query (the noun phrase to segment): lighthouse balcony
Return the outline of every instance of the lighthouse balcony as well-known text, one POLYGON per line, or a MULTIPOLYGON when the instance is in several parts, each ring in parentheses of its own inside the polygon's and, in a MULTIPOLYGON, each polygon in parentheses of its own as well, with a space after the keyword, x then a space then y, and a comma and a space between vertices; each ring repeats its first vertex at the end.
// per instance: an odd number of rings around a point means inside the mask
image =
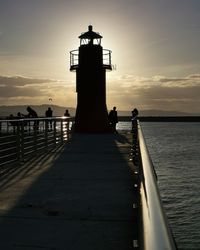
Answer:
POLYGON ((77 50, 74 50, 70 51, 70 71, 74 71, 78 68, 79 62, 79 51, 77 50))
POLYGON ((112 54, 111 50, 105 49, 103 49, 103 68, 108 70, 112 70, 111 57, 111 52, 112 54))
MULTIPOLYGON (((107 70, 112 70, 113 68, 112 64, 111 63, 111 50, 105 49, 103 49, 102 62, 102 68, 103 68, 107 70)), ((72 50, 70 53, 70 71, 76 71, 77 68, 78 70, 79 64, 79 51, 77 50, 72 50)))

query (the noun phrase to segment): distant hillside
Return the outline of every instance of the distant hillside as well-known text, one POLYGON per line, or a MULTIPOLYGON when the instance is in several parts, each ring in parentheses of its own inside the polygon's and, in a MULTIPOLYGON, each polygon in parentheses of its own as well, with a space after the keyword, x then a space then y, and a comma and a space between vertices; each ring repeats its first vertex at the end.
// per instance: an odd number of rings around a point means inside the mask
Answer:
MULTIPOLYGON (((39 116, 45 116, 45 112, 49 106, 53 111, 53 116, 60 116, 64 115, 65 110, 68 109, 72 117, 75 113, 75 108, 67 107, 68 108, 55 105, 50 105, 44 104, 42 105, 31 105, 32 108, 37 112, 39 116)), ((19 112, 20 112, 23 114, 27 114, 26 108, 28 107, 24 105, 19 105, 17 106, 0 106, 0 116, 3 117, 1 116, 5 117, 11 114, 15 115, 14 116, 19 112)))
MULTIPOLYGON (((150 110, 139 110, 139 116, 190 116, 199 115, 197 114, 192 114, 184 112, 172 111, 156 110, 152 110, 152 109, 150 110)), ((118 115, 121 116, 131 116, 131 111, 118 111, 118 115)))
MULTIPOLYGON (((32 108, 37 112, 39 116, 44 116, 46 111, 49 106, 52 108, 53 112, 53 116, 62 116, 67 108, 72 116, 76 115, 75 114, 75 108, 71 107, 65 107, 54 105, 42 104, 44 105, 31 105, 32 108)), ((191 116, 198 115, 200 114, 195 114, 183 112, 170 111, 158 110, 154 110, 150 109, 152 110, 139 110, 139 116, 191 116)), ((26 110, 27 106, 23 105, 20 105, 16 106, 0 106, 0 117, 5 117, 10 115, 11 114, 15 115, 19 112, 24 113, 22 114, 27 114, 26 110)), ((118 115, 121 116, 131 116, 131 110, 129 111, 122 111, 118 110, 118 115)))

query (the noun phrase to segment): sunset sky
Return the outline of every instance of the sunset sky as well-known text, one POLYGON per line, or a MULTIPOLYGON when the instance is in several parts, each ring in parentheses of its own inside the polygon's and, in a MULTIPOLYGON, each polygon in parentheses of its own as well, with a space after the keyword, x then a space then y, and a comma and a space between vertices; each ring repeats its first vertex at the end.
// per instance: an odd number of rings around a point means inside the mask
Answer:
POLYGON ((76 75, 69 71, 69 51, 79 47, 79 41, 78 36, 83 32, 87 31, 89 23, 93 25, 94 31, 98 32, 103 36, 102 47, 112 50, 112 63, 116 66, 116 70, 107 73, 107 105, 109 109, 115 105, 121 110, 129 110, 135 107, 142 109, 159 109, 200 113, 200 0, 194 0, 61 0, 0 0, 0 105, 13 105, 54 104, 67 107, 76 107, 75 79, 76 75))

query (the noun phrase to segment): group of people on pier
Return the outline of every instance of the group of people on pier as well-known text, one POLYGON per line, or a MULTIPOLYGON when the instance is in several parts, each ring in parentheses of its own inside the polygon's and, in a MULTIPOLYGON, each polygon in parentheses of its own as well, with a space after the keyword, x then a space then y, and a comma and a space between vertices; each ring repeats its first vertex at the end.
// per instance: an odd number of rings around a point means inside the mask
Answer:
MULTIPOLYGON (((110 124, 114 132, 117 132, 116 128, 117 122, 118 124, 118 119, 117 108, 114 106, 112 110, 109 112, 108 116, 110 124)), ((139 113, 137 108, 134 108, 131 113, 131 119, 132 127, 132 131, 137 125, 137 118, 139 113)))
MULTIPOLYGON (((11 126, 13 126, 13 129, 14 131, 17 124, 17 121, 15 121, 19 119, 30 118, 39 118, 38 114, 37 113, 34 109, 29 106, 26 109, 26 111, 29 113, 25 114, 24 114, 20 112, 19 111, 15 117, 13 114, 11 114, 6 118, 8 119, 11 126)), ((51 107, 47 107, 49 108, 45 111, 45 116, 46 118, 50 118, 53 117, 53 109, 52 111, 51 107)), ((63 116, 70 117, 70 114, 68 109, 66 109, 63 116)), ((39 122, 38 120, 34 122, 34 126, 39 127, 39 122)), ((25 120, 24 122, 24 126, 27 126, 29 122, 25 120)), ((50 125, 50 128, 52 128, 52 122, 50 121, 49 120, 48 125, 50 125)))
MULTIPOLYGON (((8 117, 6 118, 10 120, 28 118, 38 118, 38 114, 37 113, 34 109, 29 106, 28 106, 26 110, 27 110, 28 114, 25 115, 20 112, 18 112, 16 117, 12 114, 8 117)), ((117 132, 116 126, 118 122, 118 117, 117 108, 114 106, 112 110, 111 109, 108 115, 109 122, 114 132, 117 132)), ((136 107, 131 112, 131 116, 132 130, 136 127, 137 123, 137 118, 139 113, 136 107)), ((53 117, 53 111, 50 106, 45 112, 45 117, 49 118, 53 117)), ((66 109, 64 113, 65 118, 66 117, 70 117, 70 114, 68 109, 66 109)), ((14 125, 15 122, 14 121, 12 122, 11 120, 10 124, 13 125, 14 125)), ((36 124, 37 126, 39 125, 37 124, 36 124)))
MULTIPOLYGON (((34 109, 29 106, 25 109, 27 110, 28 114, 23 114, 20 112, 17 113, 17 116, 15 116, 12 114, 11 114, 6 118, 9 120, 16 119, 31 118, 39 118, 38 114, 37 113, 34 109)), ((51 107, 47 107, 49 108, 45 111, 45 117, 53 117, 53 109, 52 111, 51 107)), ((68 109, 66 109, 64 113, 64 116, 69 117, 70 117, 70 114, 68 109)))

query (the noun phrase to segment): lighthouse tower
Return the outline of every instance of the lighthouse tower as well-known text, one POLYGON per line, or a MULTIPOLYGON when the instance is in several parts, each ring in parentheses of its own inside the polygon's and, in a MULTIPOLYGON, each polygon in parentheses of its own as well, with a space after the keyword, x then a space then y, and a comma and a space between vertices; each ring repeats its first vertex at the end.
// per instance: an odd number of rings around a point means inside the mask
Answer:
POLYGON ((103 49, 101 45, 101 41, 102 37, 99 33, 94 32, 92 26, 90 25, 87 32, 83 33, 79 36, 80 40, 80 46, 78 50, 74 50, 70 52, 70 70, 76 72, 76 81, 77 103, 76 113, 75 120, 75 132, 86 133, 103 133, 112 132, 109 124, 108 115, 106 104, 106 70, 112 70, 111 61, 111 51, 103 49))

